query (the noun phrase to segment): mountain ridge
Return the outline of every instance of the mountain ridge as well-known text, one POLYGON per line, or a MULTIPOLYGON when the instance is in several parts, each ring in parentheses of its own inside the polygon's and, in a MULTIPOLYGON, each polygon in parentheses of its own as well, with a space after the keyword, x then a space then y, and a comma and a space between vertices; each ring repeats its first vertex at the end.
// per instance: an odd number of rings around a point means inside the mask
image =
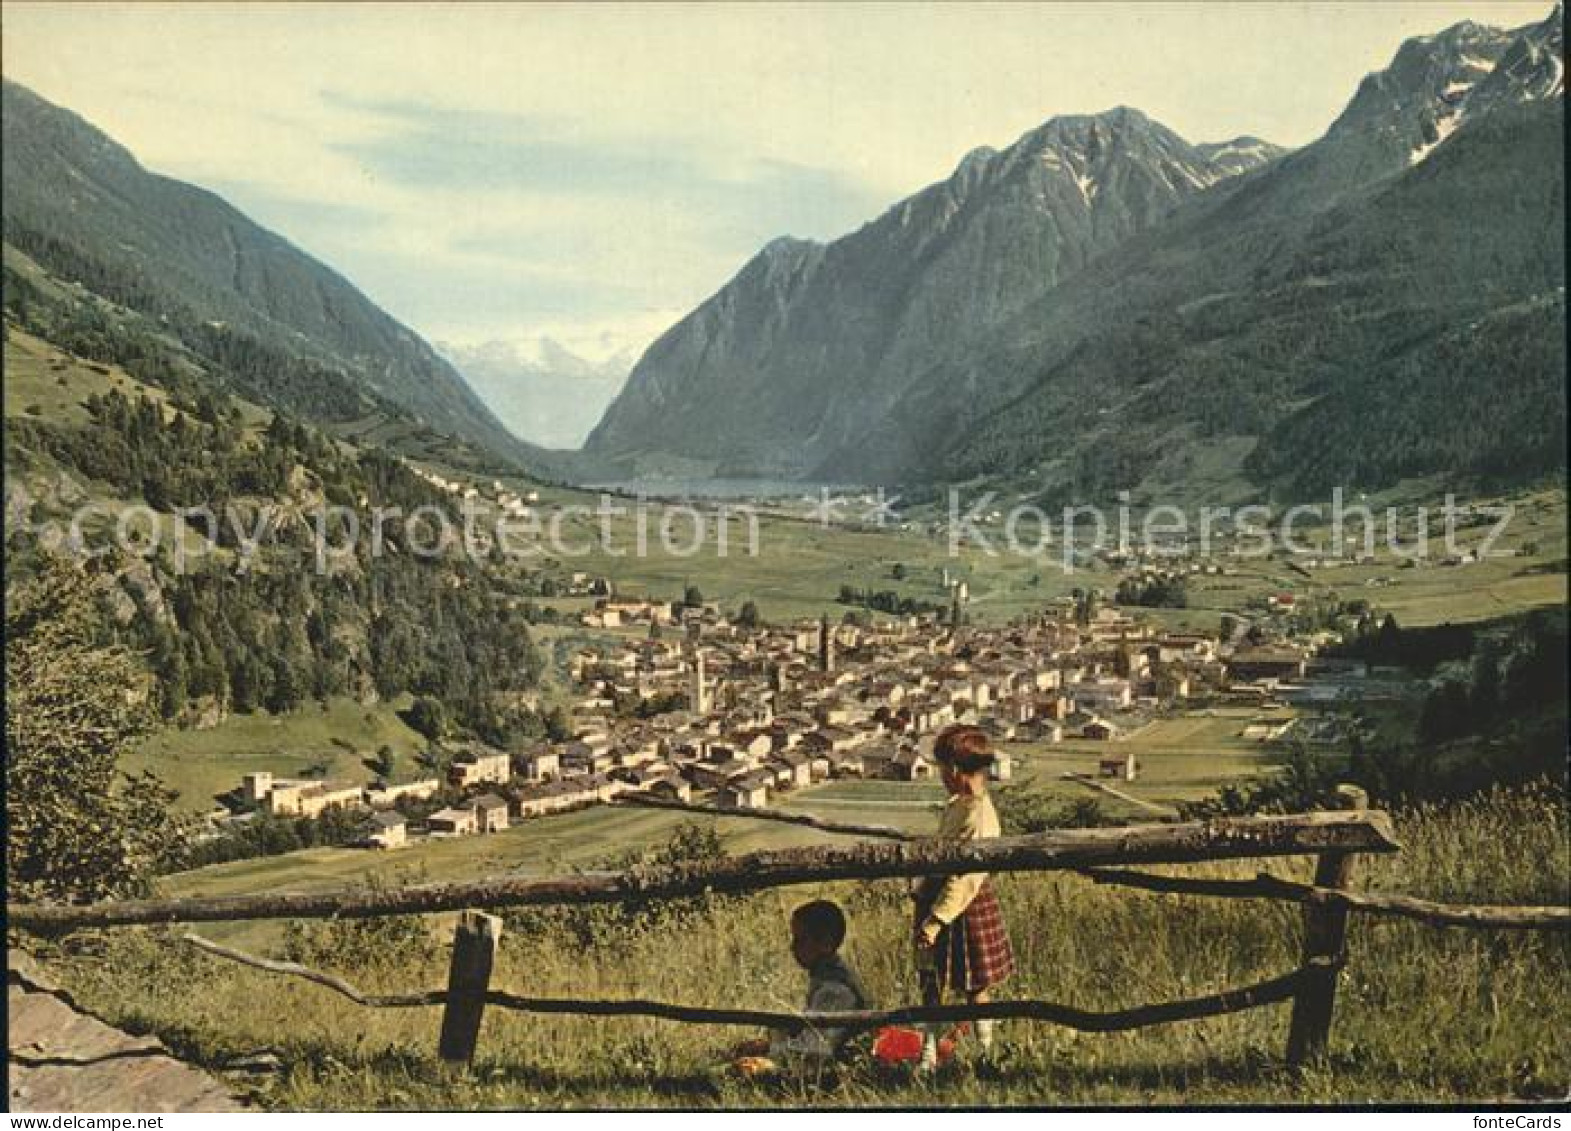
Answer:
MULTIPOLYGON (((666 457, 706 466, 717 476, 906 484, 1057 468, 1056 490, 1106 489, 1140 481, 1138 445, 1167 444, 1185 428, 1236 439, 1246 453, 1281 426, 1291 405, 1349 383, 1373 352, 1417 335, 1454 335, 1457 325, 1563 287, 1563 269, 1547 261, 1564 218, 1551 203, 1563 181, 1563 153, 1549 147, 1561 114, 1559 7, 1547 20, 1508 31, 1465 22, 1401 45, 1388 66, 1365 77, 1320 140, 1291 153, 1259 148, 1260 161, 1224 174, 1217 166, 1256 139, 1191 145, 1131 108, 1049 120, 999 152, 983 146, 967 155, 947 178, 898 203, 848 238, 760 256, 651 348, 586 444, 584 456, 628 476, 658 472, 666 457), (1331 254, 1338 265, 1336 302, 1311 304, 1333 320, 1329 332, 1302 323, 1280 297, 1314 279, 1316 258, 1331 254), (996 238, 972 240, 999 262, 943 273, 944 254, 980 231, 996 238), (1459 213, 1484 209, 1477 238, 1414 211, 1418 200, 1459 213), (1308 353, 1280 358, 1241 313, 1250 308, 1308 353), (845 284, 882 279, 890 262, 909 270, 885 285, 886 309, 845 284), (1384 347, 1356 321, 1358 303, 1370 304, 1394 335, 1384 347), (1360 277, 1339 231, 1360 230, 1368 243, 1360 277), (1437 177, 1450 182, 1427 196, 1400 183, 1437 177), (1340 337, 1322 362, 1309 344, 1327 332, 1340 337), (1020 254, 1051 229, 1049 255, 1020 254), (846 325, 862 331, 858 350, 840 348, 846 325), (1489 139, 1448 153, 1470 130, 1489 139), (1443 288, 1426 293, 1422 271, 1446 280, 1443 288), (1479 107, 1447 129, 1455 105, 1479 107), (1484 152, 1513 169, 1504 175, 1484 164, 1484 152), (1048 207, 1021 207, 1021 187, 1048 207), (1157 184, 1161 207, 1140 212, 1157 184)), ((1564 351, 1544 344, 1522 385, 1531 387, 1564 351)), ((1263 453, 1239 473, 1294 477, 1263 453)), ((1367 451, 1352 462, 1370 468, 1386 466, 1367 451)))
MULTIPOLYGON (((4 221, 7 240, 66 277, 89 266, 123 293, 107 296, 175 328, 194 349, 247 350, 247 343, 198 341, 220 335, 253 340, 266 350, 337 369, 368 393, 399 406, 424 426, 465 439, 491 454, 527 466, 547 462, 541 454, 511 434, 450 365, 424 339, 373 304, 349 280, 281 236, 255 223, 216 193, 145 169, 130 151, 79 116, 8 79, 4 81, 4 221)), ((292 409, 286 394, 263 388, 252 392, 282 397, 276 407, 292 409)))
POLYGON ((829 244, 775 240, 742 267, 733 280, 650 346, 584 447, 590 460, 637 465, 637 450, 675 436, 661 414, 683 373, 690 408, 704 420, 694 432, 717 440, 705 456, 721 473, 760 454, 721 426, 715 411, 729 397, 746 397, 749 420, 786 435, 795 453, 790 465, 765 465, 764 472, 807 472, 899 400, 909 375, 958 333, 984 332, 1133 232, 1161 218, 1182 199, 1229 176, 1174 132, 1129 107, 1118 107, 1099 115, 1064 115, 1027 132, 1005 150, 976 149, 961 160, 949 176, 896 203, 858 230, 829 244), (858 395, 814 379, 825 369, 860 374, 858 395), (954 302, 957 291, 968 298, 962 310, 954 302))
POLYGON ((605 404, 619 391, 638 356, 638 350, 627 346, 603 356, 589 356, 547 334, 528 340, 495 340, 469 345, 436 341, 435 348, 447 359, 515 434, 548 450, 576 449, 603 412, 605 404))

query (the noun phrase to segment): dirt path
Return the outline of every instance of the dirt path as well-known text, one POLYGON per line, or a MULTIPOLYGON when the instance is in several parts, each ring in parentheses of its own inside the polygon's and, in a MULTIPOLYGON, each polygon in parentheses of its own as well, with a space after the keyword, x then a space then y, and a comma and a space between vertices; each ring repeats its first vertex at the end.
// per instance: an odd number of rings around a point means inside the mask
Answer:
POLYGON ((15 1112, 223 1112, 247 1110, 237 1096, 218 1080, 176 1058, 154 1038, 133 1036, 79 1010, 25 952, 8 951, 9 1109, 15 1112))
POLYGON ((1091 789, 1107 794, 1153 813, 1166 817, 1176 817, 1180 814, 1175 809, 1137 797, 1131 794, 1081 774, 1066 773, 1061 776, 1066 780, 1074 781, 1091 789))

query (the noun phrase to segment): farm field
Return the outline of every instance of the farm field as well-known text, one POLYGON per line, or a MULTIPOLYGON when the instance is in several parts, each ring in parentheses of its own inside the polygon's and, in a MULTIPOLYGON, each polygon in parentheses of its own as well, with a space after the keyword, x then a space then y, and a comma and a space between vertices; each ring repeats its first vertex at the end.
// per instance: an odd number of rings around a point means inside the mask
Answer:
MULTIPOLYGON (((748 553, 747 525, 734 513, 727 522, 726 555, 719 555, 716 515, 706 517, 706 542, 690 557, 664 553, 658 536, 666 507, 651 501, 646 522, 647 555, 637 557, 638 523, 629 516, 608 519, 609 539, 600 539, 601 519, 578 516, 561 522, 564 545, 586 547, 590 552, 564 560, 565 567, 611 577, 620 591, 669 600, 679 597, 687 585, 696 585, 707 599, 733 609, 745 600, 755 600, 764 619, 781 621, 827 613, 838 616, 849 608, 836 602, 841 586, 896 593, 946 608, 949 598, 942 581, 943 570, 970 583, 972 615, 982 622, 1003 622, 1083 583, 1053 563, 1012 556, 989 557, 975 548, 962 548, 958 556, 950 558, 946 540, 908 531, 850 528, 770 515, 759 518, 756 556, 748 553), (903 581, 892 577, 897 563, 905 568, 903 581)), ((672 518, 673 545, 691 541, 693 525, 690 519, 672 518)), ((593 506, 596 497, 585 495, 574 501, 593 506)))
POLYGON ((876 780, 842 779, 783 795, 771 804, 786 810, 806 813, 828 820, 851 823, 887 826, 916 834, 930 833, 936 829, 944 796, 943 787, 932 781, 910 783, 876 780))
POLYGON ((1091 795, 1087 788, 1061 778, 1066 772, 1095 774, 1099 758, 1120 758, 1131 752, 1136 756, 1140 771, 1135 782, 1116 781, 1109 783, 1127 793, 1160 805, 1199 799, 1214 792, 1221 785, 1257 776, 1277 760, 1273 747, 1240 736, 1243 729, 1259 712, 1245 708, 1212 708, 1156 720, 1120 741, 1100 742, 1075 738, 1054 744, 1019 744, 1011 747, 1021 760, 1016 769, 1016 781, 1069 797, 1091 795))
MULTIPOLYGON (((666 505, 652 500, 644 523, 647 554, 637 556, 638 524, 630 515, 605 520, 611 537, 602 541, 599 516, 568 517, 561 524, 563 543, 587 551, 563 561, 564 567, 610 576, 621 591, 675 600, 690 583, 727 609, 753 599, 766 619, 780 620, 848 611, 835 600, 843 584, 861 590, 890 591, 943 606, 949 599, 941 581, 945 570, 970 584, 969 617, 978 624, 997 624, 1031 612, 1077 588, 1115 589, 1122 571, 1096 560, 1065 570, 1055 545, 1037 557, 1010 553, 999 522, 978 524, 996 553, 965 543, 951 556, 947 536, 911 530, 820 523, 763 508, 759 522, 758 555, 749 555, 745 523, 734 513, 728 521, 726 554, 718 554, 716 513, 706 515, 704 543, 688 557, 664 553, 658 537, 666 505), (897 562, 905 576, 893 577, 897 562)), ((1223 613, 1240 613, 1268 594, 1335 592, 1344 598, 1363 597, 1412 626, 1487 619, 1532 608, 1563 604, 1567 598, 1565 496, 1558 489, 1510 498, 1513 514, 1487 561, 1452 567, 1435 565, 1447 552, 1434 515, 1426 565, 1406 569, 1385 543, 1386 531, 1379 529, 1372 563, 1301 570, 1284 555, 1219 559, 1230 572, 1191 576, 1188 608, 1138 610, 1173 630, 1215 630, 1223 613)), ((596 506, 597 495, 557 489, 544 494, 546 504, 596 506)), ((1329 526, 1295 527, 1296 540, 1306 545, 1330 544, 1329 526)), ((1486 526, 1462 530, 1455 541, 1465 550, 1489 532, 1486 526)), ((673 518, 673 542, 691 541, 692 520, 673 518)), ((1399 546, 1414 545, 1411 531, 1402 531, 1399 546)))
POLYGON ((424 839, 389 853, 347 848, 317 848, 284 855, 225 863, 164 878, 161 883, 170 895, 228 895, 263 891, 302 892, 329 890, 363 882, 413 876, 432 883, 519 872, 551 874, 602 867, 624 854, 633 854, 665 839, 682 821, 715 821, 728 850, 735 853, 813 843, 827 835, 816 830, 740 818, 716 818, 609 805, 524 820, 499 833, 450 839, 424 839))
MULTIPOLYGON (((560 874, 602 868, 627 855, 636 855, 666 841, 683 821, 714 825, 728 853, 739 854, 762 849, 795 847, 837 839, 817 830, 745 818, 719 818, 617 806, 599 806, 522 821, 499 833, 451 839, 423 839, 388 853, 354 848, 315 848, 284 855, 229 862, 159 879, 158 893, 169 896, 207 896, 335 890, 375 883, 396 884, 474 880, 508 873, 560 874)), ((276 923, 215 923, 206 932, 221 940, 266 941, 276 937, 276 923)))

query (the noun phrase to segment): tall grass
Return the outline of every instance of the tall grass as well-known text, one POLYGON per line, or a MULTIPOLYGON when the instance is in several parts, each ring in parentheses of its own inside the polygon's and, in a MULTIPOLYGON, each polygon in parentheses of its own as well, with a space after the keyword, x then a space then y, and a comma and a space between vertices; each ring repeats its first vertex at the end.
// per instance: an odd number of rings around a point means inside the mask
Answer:
MULTIPOLYGON (((724 1052, 744 1032, 639 1019, 591 1019, 488 1012, 473 1073, 446 1073, 433 1062, 437 1010, 363 1010, 321 988, 222 962, 173 944, 158 930, 120 931, 97 937, 92 958, 61 956, 60 974, 80 1000, 114 1022, 152 1032, 211 1067, 262 1048, 277 1053, 281 1069, 256 1084, 265 1104, 282 1108, 559 1107, 636 1105, 1101 1104, 1467 1100, 1564 1097, 1571 1086, 1571 1053, 1559 1035, 1571 1008, 1571 955, 1564 934, 1434 929, 1411 922, 1354 917, 1329 1058, 1296 1078, 1281 1068, 1288 1006, 1122 1034, 1088 1035, 1022 1022, 1001 1025, 1001 1048, 986 1062, 970 1056, 931 1080, 892 1078, 859 1066, 832 1082, 753 1083, 723 1072, 724 1052)), ((919 1000, 907 952, 908 908, 899 882, 794 889, 697 905, 651 919, 600 911, 511 913, 493 984, 522 994, 594 997, 644 996, 691 1003, 794 1009, 803 995, 803 977, 787 955, 788 908, 819 893, 842 901, 852 922, 848 955, 881 1005, 919 1000)), ((1007 993, 1103 1009, 1199 994, 1288 971, 1298 960, 1299 909, 1285 904, 1172 896, 1100 887, 1070 875, 1030 875, 997 879, 1021 969, 1007 993)), ((1542 786, 1395 813, 1403 853, 1364 861, 1358 882, 1369 888, 1455 901, 1565 903, 1571 888, 1566 800, 1542 786)), ((406 990, 443 985, 446 950, 402 929, 320 924, 290 932, 299 947, 369 989, 406 990)), ((1257 861, 1208 868, 1217 875, 1251 875, 1257 861)), ((1306 879, 1308 861, 1282 861, 1273 870, 1306 879)))

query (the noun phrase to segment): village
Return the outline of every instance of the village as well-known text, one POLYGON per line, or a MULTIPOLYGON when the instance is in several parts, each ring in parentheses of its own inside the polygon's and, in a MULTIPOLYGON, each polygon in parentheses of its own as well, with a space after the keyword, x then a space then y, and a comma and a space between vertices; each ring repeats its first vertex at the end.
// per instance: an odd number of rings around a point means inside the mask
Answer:
POLYGON ((581 622, 602 634, 569 657, 572 738, 509 751, 470 741, 444 745, 446 773, 413 780, 362 785, 248 773, 240 785, 238 821, 262 812, 276 817, 315 818, 332 809, 365 811, 362 846, 391 850, 418 838, 481 836, 532 818, 635 796, 740 810, 766 808, 791 792, 841 778, 919 782, 936 777, 931 738, 951 722, 972 723, 991 733, 1001 752, 994 776, 1007 782, 1013 774, 1012 742, 1059 743, 1067 737, 1109 743, 1109 751, 1072 776, 1135 780, 1142 767, 1114 744, 1158 715, 1199 698, 1259 708, 1241 734, 1260 742, 1279 739, 1301 719, 1272 711, 1301 696, 1314 645, 1281 631, 1272 639, 1171 633, 1118 609, 1065 597, 1024 622, 994 628, 965 624, 966 585, 956 580, 949 612, 871 621, 817 619, 779 625, 737 623, 712 604, 688 607, 634 597, 602 596, 581 613, 581 622))

